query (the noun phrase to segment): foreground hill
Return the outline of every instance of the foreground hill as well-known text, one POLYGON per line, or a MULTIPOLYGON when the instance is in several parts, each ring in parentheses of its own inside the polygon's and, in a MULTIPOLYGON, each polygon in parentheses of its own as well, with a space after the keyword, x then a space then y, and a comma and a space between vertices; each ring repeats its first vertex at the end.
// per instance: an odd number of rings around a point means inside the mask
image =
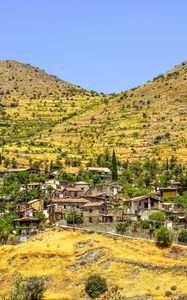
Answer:
MULTIPOLYGON (((9 245, 0 247, 0 271, 1 275, 0 286, 0 295, 2 295, 10 289, 11 284, 17 273, 19 273, 25 277, 30 276, 42 276, 46 282, 46 288, 45 299, 88 299, 84 292, 84 284, 89 275, 93 273, 98 273, 106 278, 110 290, 113 287, 118 286, 121 296, 131 297, 144 296, 140 299, 169 299, 165 295, 166 291, 171 291, 172 296, 187 294, 186 277, 187 267, 186 263, 187 259, 187 251, 185 247, 173 246, 169 249, 163 250, 156 248, 154 244, 144 241, 130 241, 119 238, 115 239, 96 234, 84 234, 76 232, 56 231, 49 231, 33 237, 30 241, 14 246, 9 245), (175 290, 170 288, 175 285, 175 290)), ((110 295, 107 299, 119 299, 114 298, 110 295)))
POLYGON ((55 160, 59 154, 65 153, 85 161, 96 154, 104 152, 106 148, 110 149, 115 147, 118 157, 122 160, 147 157, 153 157, 157 159, 164 159, 173 155, 177 157, 180 161, 187 162, 187 133, 186 129, 187 103, 187 62, 182 63, 166 74, 158 76, 144 85, 119 94, 106 95, 82 89, 67 83, 34 67, 13 61, 0 61, 0 112, 1 116, 0 127, 0 146, 10 159, 15 155, 19 164, 28 164, 30 159, 43 160, 47 163, 51 159, 55 160))

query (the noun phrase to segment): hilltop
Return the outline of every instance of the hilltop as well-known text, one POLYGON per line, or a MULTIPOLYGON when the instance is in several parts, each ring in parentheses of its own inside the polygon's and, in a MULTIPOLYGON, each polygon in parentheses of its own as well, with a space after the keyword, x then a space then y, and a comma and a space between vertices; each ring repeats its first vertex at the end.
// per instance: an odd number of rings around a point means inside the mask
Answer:
MULTIPOLYGON (((45 279, 46 286, 45 299, 89 299, 84 292, 85 282, 89 275, 94 273, 98 273, 106 278, 109 290, 113 289, 117 286, 121 296, 128 297, 142 296, 142 299, 162 300, 169 299, 165 292, 170 291, 171 297, 178 295, 182 295, 187 293, 186 282, 186 265, 187 253, 185 247, 173 245, 170 249, 159 249, 152 243, 145 241, 126 240, 121 238, 111 238, 97 234, 83 234, 79 232, 63 231, 58 232, 57 228, 56 230, 45 232, 33 237, 27 242, 13 246, 9 245, 0 246, 1 259, 0 264, 1 279, 0 284, 0 294, 1 296, 9 291, 11 284, 18 273, 24 277, 33 276, 40 276, 45 279)), ((111 294, 109 293, 107 299, 120 299, 111 294)))
POLYGON ((60 159, 64 163, 64 157, 74 157, 86 162, 91 157, 104 152, 106 148, 110 149, 115 148, 118 158, 122 161, 149 157, 159 159, 169 158, 173 155, 183 162, 187 163, 187 133, 186 129, 187 79, 187 60, 165 74, 160 75, 143 85, 118 94, 105 95, 83 89, 68 83, 35 67, 13 61, 0 61, 0 112, 1 116, 0 127, 0 150, 7 159, 15 158, 19 166, 28 164, 34 160, 42 160, 45 166, 52 160, 60 159))

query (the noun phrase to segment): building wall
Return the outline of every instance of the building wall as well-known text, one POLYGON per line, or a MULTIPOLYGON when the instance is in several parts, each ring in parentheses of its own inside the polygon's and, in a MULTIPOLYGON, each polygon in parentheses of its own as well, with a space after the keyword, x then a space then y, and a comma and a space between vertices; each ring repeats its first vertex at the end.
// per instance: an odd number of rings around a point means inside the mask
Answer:
POLYGON ((163 191, 162 197, 165 199, 174 198, 177 196, 177 192, 175 191, 163 191))
POLYGON ((37 210, 38 211, 43 211, 44 207, 44 201, 45 200, 41 199, 37 201, 30 204, 30 205, 32 208, 37 210))

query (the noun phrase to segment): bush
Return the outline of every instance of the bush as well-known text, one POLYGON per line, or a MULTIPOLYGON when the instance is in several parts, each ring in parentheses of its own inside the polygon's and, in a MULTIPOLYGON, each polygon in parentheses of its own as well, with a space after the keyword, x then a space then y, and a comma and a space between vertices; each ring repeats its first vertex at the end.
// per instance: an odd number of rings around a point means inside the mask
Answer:
POLYGON ((90 297, 95 298, 99 296, 101 294, 107 291, 108 290, 106 280, 99 275, 98 274, 94 274, 88 277, 85 288, 85 290, 90 297))
POLYGON ((156 228, 158 228, 165 222, 166 218, 166 214, 164 212, 158 211, 156 212, 155 212, 149 215, 149 220, 153 225, 156 228))
POLYGON ((161 247, 167 247, 171 245, 173 241, 173 237, 172 234, 166 227, 162 226, 160 228, 155 231, 155 240, 157 245, 161 247))
POLYGON ((147 220, 141 220, 141 225, 142 229, 149 229, 150 227, 150 222, 147 220))
POLYGON ((183 229, 179 234, 178 239, 179 242, 187 243, 187 229, 183 229))
POLYGON ((66 218, 67 224, 78 224, 82 223, 82 218, 80 213, 75 211, 70 211, 69 213, 68 211, 66 218))
POLYGON ((43 295, 44 289, 44 283, 43 279, 36 277, 30 277, 25 280, 24 281, 22 277, 16 277, 13 287, 9 295, 4 298, 4 300, 41 300, 43 295))
POLYGON ((122 233, 123 234, 128 228, 131 224, 132 223, 131 220, 127 220, 126 222, 122 223, 118 223, 116 226, 116 230, 118 233, 122 233))

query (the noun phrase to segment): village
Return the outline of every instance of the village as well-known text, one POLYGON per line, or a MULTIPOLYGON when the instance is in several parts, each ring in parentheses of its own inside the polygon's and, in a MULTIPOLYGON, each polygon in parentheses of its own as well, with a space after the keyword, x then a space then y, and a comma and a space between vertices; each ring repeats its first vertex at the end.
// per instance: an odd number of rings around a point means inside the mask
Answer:
MULTIPOLYGON (((129 226, 128 235, 144 237, 152 237, 151 229, 148 223, 150 216, 154 216, 154 213, 160 212, 166 217, 158 222, 172 230, 187 227, 187 216, 184 208, 172 200, 181 195, 186 190, 181 183, 171 180, 167 187, 161 187, 153 188, 150 194, 127 198, 125 197, 120 182, 112 182, 112 174, 109 168, 99 167, 88 167, 86 171, 89 174, 96 175, 101 178, 101 182, 97 184, 91 184, 85 181, 79 181, 71 183, 63 183, 59 181, 57 174, 44 170, 32 168, 26 169, 23 173, 34 174, 39 176, 45 175, 45 182, 31 182, 21 184, 20 192, 30 193, 33 189, 42 191, 42 196, 35 199, 19 201, 12 207, 17 216, 13 221, 15 229, 19 227, 20 240, 24 241, 27 235, 33 234, 44 228, 48 228, 56 226, 69 226, 75 228, 85 228, 96 231, 100 230, 114 233, 117 232, 122 233, 126 232, 129 226), (119 224, 127 224, 124 228, 119 224), (145 235, 145 229, 149 229, 145 235)), ((1 195, 1 202, 10 204, 10 199, 5 195, 1 195)), ((7 170, 8 175, 17 173, 21 170, 7 170)), ((1 172, 1 178, 7 174, 1 172)), ((155 222, 153 217, 152 222, 155 222)))

